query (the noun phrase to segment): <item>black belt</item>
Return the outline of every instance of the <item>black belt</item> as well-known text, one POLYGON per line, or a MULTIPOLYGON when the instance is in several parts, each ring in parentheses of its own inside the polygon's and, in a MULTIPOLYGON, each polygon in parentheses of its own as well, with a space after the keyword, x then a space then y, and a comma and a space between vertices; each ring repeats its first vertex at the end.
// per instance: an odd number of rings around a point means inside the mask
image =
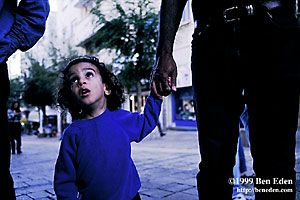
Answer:
POLYGON ((202 15, 198 17, 196 17, 195 22, 196 28, 197 26, 198 20, 205 23, 213 23, 213 22, 229 24, 232 23, 237 22, 246 18, 263 14, 266 14, 272 17, 271 11, 277 8, 283 7, 284 6, 282 2, 283 1, 275 0, 271 0, 269 1, 265 1, 251 4, 241 5, 233 5, 229 7, 221 8, 217 8, 215 12, 213 11, 207 14, 202 15))
POLYGON ((283 6, 281 1, 267 1, 256 4, 250 4, 242 6, 235 6, 224 9, 223 14, 223 18, 225 22, 225 23, 229 23, 233 22, 238 21, 245 17, 249 17, 257 15, 258 12, 263 11, 267 12, 268 15, 272 15, 270 13, 272 10, 283 6))

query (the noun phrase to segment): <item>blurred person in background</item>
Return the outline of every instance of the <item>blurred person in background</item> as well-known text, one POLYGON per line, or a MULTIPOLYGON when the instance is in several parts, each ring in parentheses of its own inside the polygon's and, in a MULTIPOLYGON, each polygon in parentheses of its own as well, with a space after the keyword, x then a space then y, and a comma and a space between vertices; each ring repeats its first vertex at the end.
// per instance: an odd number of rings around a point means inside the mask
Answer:
POLYGON ((18 101, 14 101, 11 106, 11 107, 8 111, 8 115, 9 129, 11 144, 11 150, 12 154, 15 154, 15 150, 16 148, 15 143, 15 139, 17 143, 17 153, 20 154, 22 153, 21 148, 21 124, 20 122, 21 118, 21 114, 20 105, 18 101))

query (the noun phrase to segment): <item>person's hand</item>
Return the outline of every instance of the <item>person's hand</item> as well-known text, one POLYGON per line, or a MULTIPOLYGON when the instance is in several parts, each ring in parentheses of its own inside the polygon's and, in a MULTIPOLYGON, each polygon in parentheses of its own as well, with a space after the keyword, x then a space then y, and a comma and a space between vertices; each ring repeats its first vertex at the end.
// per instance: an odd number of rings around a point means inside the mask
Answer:
POLYGON ((151 90, 154 95, 158 98, 162 99, 162 96, 168 96, 172 91, 176 91, 176 86, 177 68, 176 64, 172 56, 173 55, 164 55, 166 56, 162 56, 158 57, 152 71, 151 76, 151 90))

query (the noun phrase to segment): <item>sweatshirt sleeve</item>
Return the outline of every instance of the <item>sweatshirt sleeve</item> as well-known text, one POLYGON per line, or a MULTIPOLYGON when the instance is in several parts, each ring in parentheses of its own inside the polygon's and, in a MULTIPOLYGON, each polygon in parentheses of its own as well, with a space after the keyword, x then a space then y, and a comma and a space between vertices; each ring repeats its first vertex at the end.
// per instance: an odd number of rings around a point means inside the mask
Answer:
POLYGON ((128 134, 130 141, 140 142, 141 140, 154 130, 158 122, 161 109, 162 100, 154 98, 150 92, 150 96, 147 98, 143 114, 140 114, 136 112, 134 113, 129 113, 127 118, 124 121, 124 127, 128 127, 126 131, 128 134))
POLYGON ((58 200, 73 200, 77 199, 78 191, 78 189, 76 185, 76 168, 75 159, 77 147, 76 142, 76 128, 74 132, 74 129, 69 127, 66 131, 64 135, 63 140, 61 144, 58 158, 56 162, 54 178, 54 189, 58 200))
POLYGON ((5 60, 18 49, 25 51, 29 49, 37 42, 39 38, 41 38, 44 33, 46 24, 46 20, 48 16, 50 9, 49 5, 48 0, 21 0, 18 7, 17 6, 16 13, 14 23, 11 28, 10 32, 5 37, 0 39, 1 48, 0 49, 0 64, 5 60))

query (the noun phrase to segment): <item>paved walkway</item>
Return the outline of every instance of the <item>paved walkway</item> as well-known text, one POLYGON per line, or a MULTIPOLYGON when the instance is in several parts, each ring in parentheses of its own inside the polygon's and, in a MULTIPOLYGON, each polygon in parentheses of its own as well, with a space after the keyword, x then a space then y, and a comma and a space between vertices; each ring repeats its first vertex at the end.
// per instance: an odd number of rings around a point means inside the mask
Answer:
POLYGON ((35 135, 31 136, 22 136, 22 149, 23 153, 19 155, 18 154, 12 155, 11 164, 11 171, 14 181, 17 200, 45 199, 56 199, 54 194, 53 187, 53 176, 55 161, 57 157, 60 142, 59 142, 58 138, 38 138, 35 135))
POLYGON ((135 162, 141 178, 142 186, 140 190, 141 196, 143 200, 154 199, 194 200, 198 199, 195 177, 198 171, 198 164, 200 159, 198 147, 197 134, 196 132, 179 132, 173 131, 167 133, 167 135, 161 138, 158 133, 151 135, 139 144, 133 144, 133 158, 135 162))
MULTIPOLYGON (((197 135, 196 131, 168 131, 166 136, 161 138, 157 132, 153 133, 141 143, 132 145, 132 156, 139 172, 142 184, 140 191, 142 200, 157 200, 161 199, 188 200, 197 200, 197 193, 195 175, 197 174, 199 159, 197 135)), ((26 135, 21 138, 23 143, 22 148, 23 153, 20 155, 12 155, 12 162, 11 169, 15 184, 17 200, 26 200, 30 199, 43 200, 56 199, 53 189, 53 177, 54 167, 57 156, 60 143, 59 138, 40 138, 26 135)), ((300 145, 298 145, 296 150, 297 164, 296 163, 297 178, 300 184, 300 145)), ((245 148, 246 156, 248 163, 251 162, 249 148, 245 148)), ((300 200, 299 184, 297 180, 298 190, 296 198, 300 200)))

